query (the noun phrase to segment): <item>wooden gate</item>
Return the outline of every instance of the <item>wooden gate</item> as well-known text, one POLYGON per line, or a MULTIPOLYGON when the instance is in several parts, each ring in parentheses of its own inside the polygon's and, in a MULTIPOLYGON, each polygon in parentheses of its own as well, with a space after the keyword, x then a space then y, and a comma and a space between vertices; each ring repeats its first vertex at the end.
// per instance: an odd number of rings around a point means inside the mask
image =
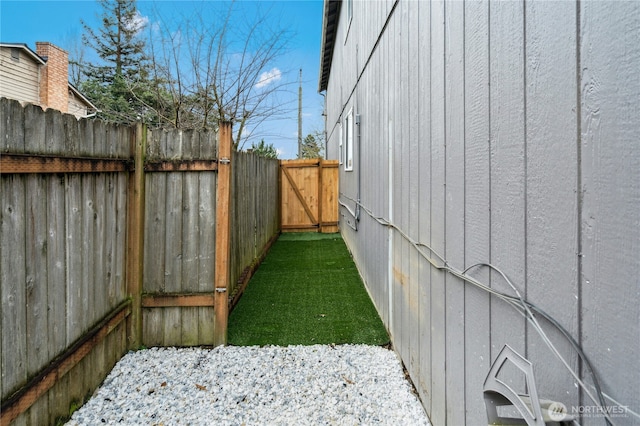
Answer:
POLYGON ((328 233, 338 231, 338 160, 310 159, 303 160, 284 160, 280 161, 281 209, 281 228, 283 232, 305 232, 314 231, 328 233))

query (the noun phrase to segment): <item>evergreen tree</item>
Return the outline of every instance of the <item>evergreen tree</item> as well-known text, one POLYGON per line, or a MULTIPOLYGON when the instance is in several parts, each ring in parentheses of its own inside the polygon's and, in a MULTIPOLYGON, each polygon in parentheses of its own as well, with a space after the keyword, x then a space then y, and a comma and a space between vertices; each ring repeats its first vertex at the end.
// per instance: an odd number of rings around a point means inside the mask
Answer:
POLYGON ((259 155, 269 158, 277 159, 278 155, 277 151, 273 144, 266 144, 264 140, 261 140, 259 144, 252 143, 252 147, 251 147, 250 151, 259 155))
POLYGON ((306 159, 319 158, 323 157, 322 153, 324 148, 321 146, 322 136, 321 132, 316 132, 313 134, 308 134, 302 143, 302 147, 301 158, 306 159))
POLYGON ((95 30, 82 21, 84 28, 83 43, 94 50, 100 58, 100 63, 87 63, 84 68, 86 79, 83 83, 81 89, 101 110, 100 117, 108 121, 126 123, 139 120, 152 121, 155 108, 156 97, 149 81, 149 74, 144 53, 145 43, 139 36, 144 27, 144 21, 137 12, 135 0, 99 0, 103 10, 100 29, 95 30))

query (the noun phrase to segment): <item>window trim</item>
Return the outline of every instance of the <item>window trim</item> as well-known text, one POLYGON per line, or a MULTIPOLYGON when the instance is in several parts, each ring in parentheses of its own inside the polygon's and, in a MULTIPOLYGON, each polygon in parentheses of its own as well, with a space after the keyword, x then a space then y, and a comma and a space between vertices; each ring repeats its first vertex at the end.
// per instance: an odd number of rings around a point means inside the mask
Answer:
POLYGON ((344 139, 344 167, 345 171, 353 171, 353 154, 354 132, 354 119, 353 108, 350 108, 344 119, 345 124, 344 139))
POLYGON ((340 120, 338 128, 338 157, 339 165, 343 164, 344 155, 343 150, 343 128, 342 121, 340 120))
POLYGON ((353 6, 354 0, 346 0, 346 15, 347 13, 346 25, 344 41, 344 44, 346 44, 350 30, 352 21, 353 19, 353 6))

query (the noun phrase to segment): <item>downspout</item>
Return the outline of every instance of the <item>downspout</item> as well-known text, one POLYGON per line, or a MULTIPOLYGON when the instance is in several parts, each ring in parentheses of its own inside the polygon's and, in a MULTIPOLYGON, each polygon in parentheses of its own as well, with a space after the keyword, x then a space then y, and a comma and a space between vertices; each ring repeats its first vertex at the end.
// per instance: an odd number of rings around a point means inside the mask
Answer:
POLYGON ((323 112, 322 112, 324 128, 323 134, 324 140, 324 158, 328 160, 328 143, 327 122, 327 118, 326 91, 319 92, 319 93, 322 97, 323 95, 323 112))
POLYGON ((355 221, 355 230, 357 231, 359 220, 360 222, 361 204, 361 141, 360 120, 358 94, 359 78, 360 74, 358 56, 359 58, 359 47, 356 43, 356 65, 357 75, 355 95, 355 114, 354 118, 357 129, 357 170, 357 200, 354 217, 355 221))
MULTIPOLYGON (((394 264, 394 227, 388 226, 388 275, 387 279, 388 303, 388 329, 392 338, 394 329, 393 312, 393 296, 394 276, 393 272, 394 264)), ((389 223, 394 223, 394 171, 393 132, 393 121, 389 118, 388 129, 388 211, 389 223)))
MULTIPOLYGON (((361 208, 361 145, 360 122, 360 114, 356 112, 355 117, 355 123, 357 127, 357 162, 358 166, 357 175, 357 201, 354 216, 355 220, 356 232, 357 230, 357 225, 360 220, 361 208)), ((355 111, 358 111, 357 106, 355 111)))

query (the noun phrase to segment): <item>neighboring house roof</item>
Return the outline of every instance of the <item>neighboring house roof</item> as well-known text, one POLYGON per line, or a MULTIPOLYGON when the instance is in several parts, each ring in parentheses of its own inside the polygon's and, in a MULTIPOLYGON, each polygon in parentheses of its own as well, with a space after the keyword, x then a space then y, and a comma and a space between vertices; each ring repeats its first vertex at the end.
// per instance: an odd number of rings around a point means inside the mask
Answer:
MULTIPOLYGON (((42 57, 35 52, 24 43, 14 43, 0 42, 0 48, 21 49, 22 52, 40 66, 46 65, 48 60, 42 57)), ((100 110, 84 95, 75 87, 70 83, 68 83, 68 90, 78 99, 85 104, 88 110, 86 116, 90 116, 94 113, 100 110)))
POLYGON ((342 0, 325 0, 324 3, 323 29, 322 36, 319 81, 319 92, 325 91, 327 88, 333 55, 340 11, 342 0))
POLYGON ((75 96, 79 98, 84 102, 95 112, 100 112, 100 110, 85 96, 74 86, 70 83, 67 85, 69 86, 69 90, 73 92, 75 96))
POLYGON ((23 49, 27 55, 31 57, 34 61, 42 65, 46 65, 46 60, 40 57, 37 53, 32 50, 24 43, 10 43, 0 42, 0 47, 9 48, 16 48, 23 49))

